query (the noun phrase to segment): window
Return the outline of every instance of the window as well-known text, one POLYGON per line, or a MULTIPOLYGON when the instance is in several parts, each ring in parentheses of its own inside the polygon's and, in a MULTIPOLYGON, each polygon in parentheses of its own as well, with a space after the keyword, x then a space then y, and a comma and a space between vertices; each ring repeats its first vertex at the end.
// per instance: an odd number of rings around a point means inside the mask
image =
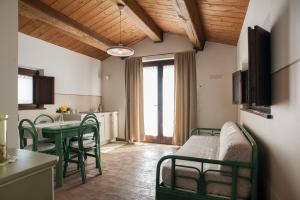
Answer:
POLYGON ((42 76, 39 75, 39 71, 35 70, 27 69, 23 68, 19 68, 18 71, 18 100, 19 110, 28 109, 42 109, 44 108, 44 104, 54 104, 54 77, 50 77, 42 76))
POLYGON ((39 72, 35 70, 27 69, 23 68, 19 68, 18 71, 18 101, 19 109, 34 109, 39 107, 35 104, 34 94, 35 96, 34 87, 34 76, 40 75, 39 74, 39 72))
POLYGON ((32 76, 24 75, 18 75, 18 104, 33 104, 33 78, 32 76))

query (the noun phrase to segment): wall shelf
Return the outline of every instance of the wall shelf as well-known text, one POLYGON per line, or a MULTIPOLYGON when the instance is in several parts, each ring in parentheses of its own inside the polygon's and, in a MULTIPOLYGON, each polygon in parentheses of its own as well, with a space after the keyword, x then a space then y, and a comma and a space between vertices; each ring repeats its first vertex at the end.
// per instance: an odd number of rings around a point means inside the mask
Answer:
POLYGON ((273 118, 273 114, 272 116, 270 113, 268 113, 258 110, 247 108, 241 108, 240 110, 247 112, 263 117, 267 119, 271 119, 273 118))

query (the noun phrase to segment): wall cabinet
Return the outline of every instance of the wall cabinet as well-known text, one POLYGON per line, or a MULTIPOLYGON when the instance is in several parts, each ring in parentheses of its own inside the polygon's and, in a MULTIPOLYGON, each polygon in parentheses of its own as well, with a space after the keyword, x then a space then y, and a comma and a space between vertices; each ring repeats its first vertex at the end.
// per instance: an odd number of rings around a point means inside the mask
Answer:
MULTIPOLYGON (((118 136, 118 112, 105 112, 101 113, 93 113, 96 115, 98 120, 100 124, 100 141, 101 145, 106 144, 110 142, 115 141, 118 136)), ((80 113, 78 114, 65 114, 64 116, 64 120, 68 121, 75 120, 81 120, 85 117, 86 113, 80 113)))

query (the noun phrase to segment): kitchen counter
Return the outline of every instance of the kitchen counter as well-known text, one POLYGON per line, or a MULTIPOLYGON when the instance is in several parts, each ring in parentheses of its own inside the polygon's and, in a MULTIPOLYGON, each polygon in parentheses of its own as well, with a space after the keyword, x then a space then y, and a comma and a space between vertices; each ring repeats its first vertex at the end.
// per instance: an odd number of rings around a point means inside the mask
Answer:
MULTIPOLYGON (((101 113, 105 114, 103 113, 114 113, 119 111, 109 111, 95 112, 90 112, 82 111, 84 112, 80 112, 76 114, 82 114, 95 113, 96 114, 97 113, 101 114, 101 113)), ((72 113, 75 114, 77 113, 72 113)))
POLYGON ((12 156, 16 156, 17 158, 16 162, 7 164, 3 166, 0 166, 0 194, 1 200, 28 199, 34 200, 37 199, 51 200, 54 199, 53 190, 53 168, 56 163, 58 157, 54 156, 26 150, 14 149, 8 149, 8 154, 12 156))

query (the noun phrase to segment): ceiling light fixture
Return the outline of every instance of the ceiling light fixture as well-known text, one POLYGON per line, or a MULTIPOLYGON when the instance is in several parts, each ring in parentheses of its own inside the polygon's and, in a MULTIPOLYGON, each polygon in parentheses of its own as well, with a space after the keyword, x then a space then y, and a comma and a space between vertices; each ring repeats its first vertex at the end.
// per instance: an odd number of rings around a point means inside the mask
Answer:
POLYGON ((125 57, 132 56, 134 54, 134 50, 131 48, 123 45, 122 42, 122 38, 121 36, 122 32, 121 21, 122 13, 124 9, 124 5, 119 3, 117 4, 120 12, 120 38, 119 45, 115 46, 113 46, 107 49, 107 54, 112 55, 110 56, 125 57))

